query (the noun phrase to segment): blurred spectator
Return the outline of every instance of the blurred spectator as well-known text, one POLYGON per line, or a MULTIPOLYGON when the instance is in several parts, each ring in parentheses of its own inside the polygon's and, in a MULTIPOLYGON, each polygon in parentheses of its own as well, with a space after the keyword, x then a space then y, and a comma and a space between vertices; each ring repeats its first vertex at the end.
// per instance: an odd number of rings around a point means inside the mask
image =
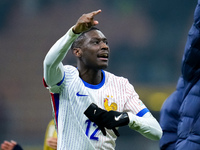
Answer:
MULTIPOLYGON (((52 119, 49 123, 46 130, 44 142, 44 146, 43 149, 46 150, 56 150, 57 148, 57 133, 55 127, 54 120, 52 119)), ((8 141, 4 141, 1 145, 1 149, 4 150, 23 150, 21 146, 16 142, 12 140, 10 142, 8 141)))
POLYGON ((18 143, 12 140, 10 142, 8 141, 4 141, 1 145, 1 149, 4 150, 23 150, 21 146, 18 144, 16 144, 18 143))
POLYGON ((200 87, 200 33, 200 0, 198 0, 198 4, 195 10, 194 17, 194 22, 189 32, 187 42, 185 46, 185 49, 182 62, 182 75, 179 79, 176 90, 164 103, 161 110, 160 124, 163 130, 163 136, 160 141, 160 150, 200 150, 200 127, 199 129, 200 123, 200 91, 199 93, 200 87))
POLYGON ((57 132, 55 128, 54 120, 52 119, 49 123, 46 130, 44 144, 44 150, 53 150, 57 149, 57 132))

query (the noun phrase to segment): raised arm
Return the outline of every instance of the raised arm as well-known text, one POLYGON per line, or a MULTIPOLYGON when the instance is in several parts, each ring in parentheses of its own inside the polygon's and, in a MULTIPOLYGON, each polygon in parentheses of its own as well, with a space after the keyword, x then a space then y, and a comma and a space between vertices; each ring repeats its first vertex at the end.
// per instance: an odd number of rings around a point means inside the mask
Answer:
POLYGON ((83 14, 78 20, 74 26, 68 30, 68 32, 55 43, 51 48, 47 54, 45 58, 43 63, 44 71, 44 79, 46 83, 49 87, 52 87, 59 83, 63 78, 64 77, 64 73, 62 61, 65 57, 72 44, 76 39, 79 35, 81 33, 89 29, 93 26, 98 24, 98 21, 94 20, 94 16, 101 12, 101 10, 97 10, 87 14, 83 14))

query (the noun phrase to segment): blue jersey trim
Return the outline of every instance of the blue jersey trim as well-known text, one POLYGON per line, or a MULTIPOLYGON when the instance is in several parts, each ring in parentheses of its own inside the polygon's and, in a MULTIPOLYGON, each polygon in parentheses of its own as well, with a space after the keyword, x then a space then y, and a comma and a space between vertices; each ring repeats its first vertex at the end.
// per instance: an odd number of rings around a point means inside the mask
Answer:
POLYGON ((90 84, 86 82, 83 80, 82 80, 85 86, 92 89, 98 89, 102 87, 104 85, 105 81, 105 72, 102 70, 101 70, 103 75, 103 79, 102 80, 99 84, 95 85, 90 84))
POLYGON ((135 115, 137 115, 137 116, 141 117, 148 112, 150 111, 146 108, 143 109, 135 115))
POLYGON ((65 72, 63 78, 59 83, 56 84, 59 86, 63 83, 65 76, 65 72))
POLYGON ((55 118, 57 126, 58 126, 58 120, 59 106, 59 94, 57 93, 53 94, 52 92, 51 94, 52 100, 54 112, 55 114, 54 113, 55 117, 55 118))
MULTIPOLYGON (((55 103, 56 107, 56 118, 58 119, 59 105, 59 94, 55 93, 57 94, 54 94, 55 103)), ((58 120, 57 121, 58 123, 58 120)))

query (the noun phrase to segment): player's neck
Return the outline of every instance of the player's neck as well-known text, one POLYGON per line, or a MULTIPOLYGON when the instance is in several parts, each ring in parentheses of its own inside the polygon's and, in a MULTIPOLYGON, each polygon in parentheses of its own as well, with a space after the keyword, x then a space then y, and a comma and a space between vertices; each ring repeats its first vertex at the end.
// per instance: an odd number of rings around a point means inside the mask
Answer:
POLYGON ((90 84, 96 85, 100 83, 102 81, 103 75, 101 70, 97 70, 87 69, 85 70, 79 70, 79 75, 81 79, 90 84))

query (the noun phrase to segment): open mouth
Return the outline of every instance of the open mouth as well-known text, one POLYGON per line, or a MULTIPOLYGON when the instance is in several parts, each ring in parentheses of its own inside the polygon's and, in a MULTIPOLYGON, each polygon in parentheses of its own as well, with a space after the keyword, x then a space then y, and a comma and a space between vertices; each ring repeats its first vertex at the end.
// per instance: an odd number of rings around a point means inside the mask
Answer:
POLYGON ((100 58, 104 59, 102 58, 107 59, 108 59, 108 53, 104 53, 100 54, 96 57, 100 58))
POLYGON ((108 53, 103 53, 101 55, 100 53, 97 57, 101 60, 104 61, 108 61, 108 53))

